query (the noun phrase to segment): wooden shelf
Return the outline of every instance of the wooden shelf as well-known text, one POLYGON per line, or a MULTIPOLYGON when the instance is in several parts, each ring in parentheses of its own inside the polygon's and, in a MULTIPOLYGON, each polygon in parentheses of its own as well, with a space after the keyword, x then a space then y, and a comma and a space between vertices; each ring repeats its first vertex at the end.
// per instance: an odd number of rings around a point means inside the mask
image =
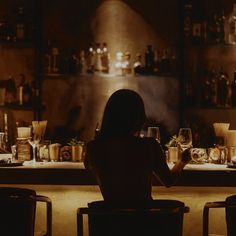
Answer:
POLYGON ((7 109, 14 110, 31 111, 38 110, 40 107, 40 109, 44 109, 44 106, 42 105, 39 106, 41 107, 36 106, 32 104, 27 105, 11 104, 8 104, 4 105, 0 105, 0 109, 7 109))

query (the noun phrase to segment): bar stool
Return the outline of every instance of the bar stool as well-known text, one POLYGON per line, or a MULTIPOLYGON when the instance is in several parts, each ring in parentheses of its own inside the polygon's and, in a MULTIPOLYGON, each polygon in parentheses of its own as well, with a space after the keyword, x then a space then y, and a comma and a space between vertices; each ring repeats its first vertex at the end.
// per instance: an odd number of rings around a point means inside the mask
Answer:
POLYGON ((155 200, 143 203, 121 204, 109 205, 103 201, 93 202, 88 204, 88 208, 79 208, 77 211, 77 236, 83 236, 84 230, 83 224, 84 222, 83 215, 88 215, 88 220, 89 236, 130 236, 144 235, 173 236, 182 236, 183 226, 183 214, 189 212, 189 208, 184 205, 184 203, 176 200, 155 200))
POLYGON ((36 203, 39 202, 45 202, 46 204, 47 215, 46 216, 46 223, 47 231, 45 236, 52 236, 52 205, 50 200, 48 197, 36 195, 35 191, 30 189, 16 188, 4 187, 0 187, 0 235, 9 236, 33 236, 34 234, 35 221, 36 203))
POLYGON ((228 236, 235 236, 236 234, 236 223, 235 225, 236 217, 236 195, 232 195, 232 196, 227 197, 225 201, 211 202, 207 202, 204 207, 203 214, 203 236, 208 236, 209 226, 209 210, 212 208, 225 208, 226 214, 227 235, 228 236))

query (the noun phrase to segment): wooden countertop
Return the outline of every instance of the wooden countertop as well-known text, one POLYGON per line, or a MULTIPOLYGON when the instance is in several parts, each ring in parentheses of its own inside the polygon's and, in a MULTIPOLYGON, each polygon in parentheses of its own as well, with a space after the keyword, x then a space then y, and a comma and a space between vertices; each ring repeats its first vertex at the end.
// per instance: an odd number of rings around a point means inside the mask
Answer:
MULTIPOLYGON (((12 167, 0 167, 0 184, 43 184, 66 185, 95 185, 96 181, 90 171, 86 170, 83 163, 69 162, 38 162, 34 164, 30 162, 25 162, 22 166, 12 167)), ((228 168, 227 165, 205 164, 188 164, 185 168, 179 180, 176 184, 178 186, 220 186, 224 187, 229 186, 236 186, 236 168, 228 168)), ((160 185, 160 181, 154 180, 154 185, 160 185)), ((170 164, 170 168, 172 167, 170 164)))

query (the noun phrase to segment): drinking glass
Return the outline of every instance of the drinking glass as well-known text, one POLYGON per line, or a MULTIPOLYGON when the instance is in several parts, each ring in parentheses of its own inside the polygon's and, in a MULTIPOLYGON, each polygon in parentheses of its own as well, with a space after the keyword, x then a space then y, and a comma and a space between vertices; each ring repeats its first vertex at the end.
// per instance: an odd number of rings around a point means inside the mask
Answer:
POLYGON ((156 141, 160 142, 160 132, 159 127, 148 127, 147 133, 147 137, 151 137, 155 139, 156 139, 156 141))
POLYGON ((180 145, 183 150, 188 149, 186 148, 191 148, 192 146, 192 133, 190 128, 180 128, 178 136, 180 145))
POLYGON ((34 130, 33 129, 33 133, 32 137, 29 137, 28 141, 31 146, 32 146, 33 150, 33 162, 36 162, 36 149, 39 144, 41 140, 41 134, 40 134, 34 130))

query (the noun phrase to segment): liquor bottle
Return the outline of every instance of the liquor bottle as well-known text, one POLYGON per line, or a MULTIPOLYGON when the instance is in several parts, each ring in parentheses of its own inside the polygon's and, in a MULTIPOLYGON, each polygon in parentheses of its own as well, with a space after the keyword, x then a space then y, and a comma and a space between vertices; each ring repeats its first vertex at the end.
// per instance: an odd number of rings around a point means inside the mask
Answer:
POLYGON ((53 45, 51 50, 52 60, 52 69, 51 67, 52 73, 58 74, 56 73, 59 73, 60 67, 59 69, 60 61, 60 53, 59 48, 55 45, 53 45))
POLYGON ((218 100, 217 105, 220 107, 226 107, 228 105, 229 87, 229 82, 227 76, 227 74, 223 71, 222 67, 221 69, 218 82, 217 99, 218 100))
POLYGON ((17 10, 16 24, 15 27, 15 37, 17 41, 21 41, 26 39, 26 22, 25 17, 24 6, 19 6, 17 10))
POLYGON ((205 69, 204 74, 202 85, 202 104, 207 107, 211 105, 211 87, 210 74, 208 70, 209 69, 205 69))
POLYGON ((155 74, 159 74, 161 70, 161 54, 160 50, 155 50, 154 55, 154 72, 155 74))
POLYGON ((15 103, 16 97, 16 90, 15 81, 11 74, 8 77, 6 88, 6 99, 5 97, 6 101, 5 100, 6 104, 11 104, 15 103))
POLYGON ((94 73, 95 67, 95 57, 96 53, 94 49, 93 45, 90 45, 88 52, 87 61, 87 69, 88 67, 87 72, 90 73, 94 73))
POLYGON ((191 2, 184 4, 184 13, 183 26, 184 38, 186 42, 190 42, 192 34, 192 9, 193 7, 191 2))
POLYGON ((107 43, 104 42, 102 48, 102 54, 101 58, 102 66, 102 72, 105 73, 109 73, 109 54, 107 46, 107 43))
POLYGON ((210 78, 210 105, 214 107, 215 106, 217 105, 217 93, 218 89, 217 85, 218 87, 217 80, 217 75, 215 69, 211 69, 210 72, 210 76, 209 74, 210 78))
POLYGON ((45 51, 44 69, 45 73, 48 74, 52 73, 52 51, 50 39, 49 41, 48 39, 45 51))
POLYGON ((7 41, 7 34, 8 36, 7 29, 7 24, 6 19, 3 15, 0 19, 0 41, 7 41))
POLYGON ((228 26, 229 30, 228 37, 228 43, 231 44, 235 44, 236 42, 236 4, 233 4, 233 11, 230 17, 229 16, 228 26))
POLYGON ((100 43, 97 43, 96 45, 96 49, 95 64, 95 71, 100 72, 102 71, 102 59, 101 61, 102 53, 103 53, 101 47, 100 48, 100 43))
POLYGON ((234 77, 233 81, 231 85, 232 97, 232 101, 231 102, 233 107, 236 107, 236 67, 234 73, 234 77))
POLYGON ((147 49, 145 53, 145 70, 147 74, 153 74, 154 72, 154 53, 152 47, 152 45, 147 45, 147 49))
POLYGON ((123 56, 124 58, 123 52, 117 52, 116 55, 116 60, 114 65, 115 69, 115 74, 119 76, 123 75, 122 74, 123 56))
POLYGON ((223 10, 219 13, 218 20, 218 24, 217 39, 216 41, 219 43, 225 43, 225 17, 224 10, 223 10))
POLYGON ((21 75, 20 73, 19 84, 17 87, 17 101, 19 105, 23 105, 24 104, 23 99, 23 93, 25 81, 25 77, 22 73, 21 75))
POLYGON ((171 63, 169 55, 169 51, 168 49, 164 49, 163 52, 160 64, 160 72, 164 74, 170 74, 171 70, 171 63))
POLYGON ((137 53, 136 55, 136 59, 133 65, 133 71, 135 75, 142 74, 143 72, 142 57, 140 53, 137 53))
POLYGON ((210 18, 208 26, 208 34, 209 42, 213 44, 218 43, 219 39, 217 38, 219 38, 220 24, 217 12, 213 12, 213 13, 210 18))
POLYGON ((72 49, 68 58, 68 73, 71 74, 76 74, 78 71, 79 62, 79 58, 78 57, 75 49, 72 49))
POLYGON ((32 103, 32 90, 29 83, 27 82, 25 82, 23 88, 23 104, 26 105, 31 105, 32 103))
POLYGON ((128 75, 132 73, 131 64, 130 62, 131 56, 130 52, 125 52, 124 57, 124 59, 122 63, 122 75, 128 75))
POLYGON ((192 26, 192 34, 191 39, 192 37, 192 41, 194 44, 198 44, 202 42, 203 37, 202 33, 203 35, 203 24, 202 24, 203 22, 199 7, 199 5, 196 9, 196 6, 193 13, 192 26))

